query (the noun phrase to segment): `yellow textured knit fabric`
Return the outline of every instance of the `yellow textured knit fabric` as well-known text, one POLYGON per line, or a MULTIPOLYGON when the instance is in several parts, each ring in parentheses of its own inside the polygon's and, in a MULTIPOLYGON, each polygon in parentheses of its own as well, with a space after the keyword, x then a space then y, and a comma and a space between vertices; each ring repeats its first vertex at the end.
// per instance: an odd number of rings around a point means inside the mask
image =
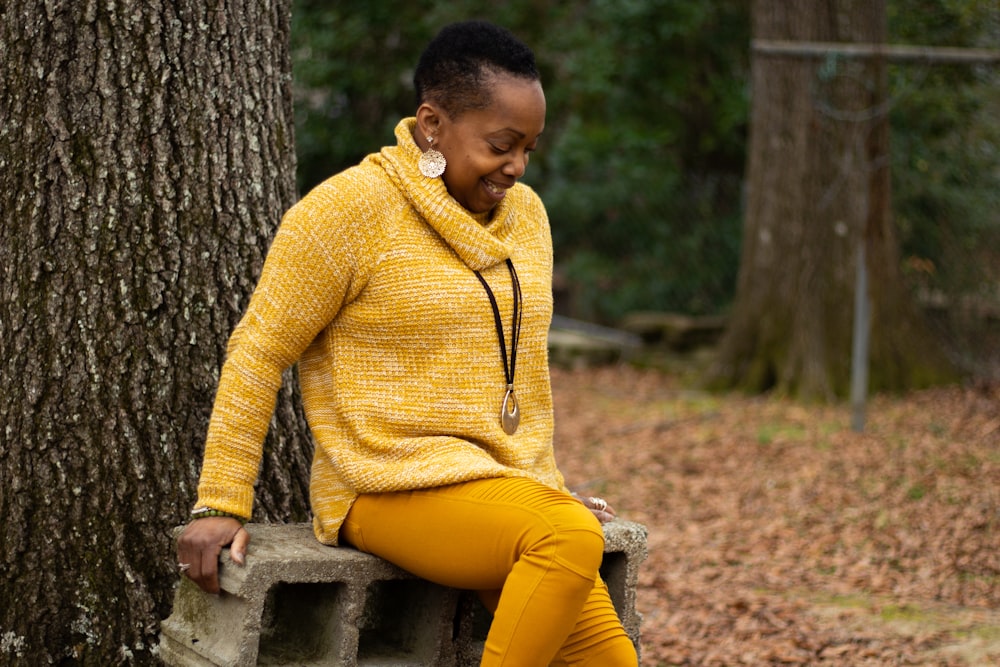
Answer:
POLYGON ((414 119, 404 119, 396 128, 397 142, 316 187, 286 214, 272 245, 248 309, 231 337, 210 424, 197 504, 250 517, 262 446, 285 368, 298 361, 304 408, 316 443, 311 482, 311 501, 317 538, 336 545, 339 527, 358 494, 438 486, 487 477, 522 476, 565 490, 552 450, 553 419, 547 355, 547 336, 552 310, 552 249, 547 217, 538 196, 523 184, 511 188, 486 224, 479 223, 448 194, 442 180, 423 177, 416 168, 420 152, 411 135, 414 119), (511 257, 523 291, 523 321, 517 359, 515 387, 521 411, 521 425, 512 437, 503 432, 499 417, 506 384, 490 300, 472 270, 480 270, 497 298, 510 351, 512 286, 505 259, 511 257))

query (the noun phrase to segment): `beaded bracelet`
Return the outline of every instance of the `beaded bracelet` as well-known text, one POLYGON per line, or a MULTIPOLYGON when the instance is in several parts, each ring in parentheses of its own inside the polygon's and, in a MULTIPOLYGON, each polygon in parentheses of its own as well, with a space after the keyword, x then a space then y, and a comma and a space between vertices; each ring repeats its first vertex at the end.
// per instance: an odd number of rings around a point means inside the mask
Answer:
POLYGON ((191 514, 192 519, 199 519, 213 517, 232 518, 238 520, 243 525, 247 524, 247 519, 236 514, 206 507, 203 508, 195 509, 191 514))

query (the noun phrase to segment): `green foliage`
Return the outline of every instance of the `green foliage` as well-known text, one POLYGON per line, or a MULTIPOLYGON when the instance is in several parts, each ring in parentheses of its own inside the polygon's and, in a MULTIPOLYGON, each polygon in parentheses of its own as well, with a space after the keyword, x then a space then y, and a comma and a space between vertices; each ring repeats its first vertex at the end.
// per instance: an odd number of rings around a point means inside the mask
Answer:
POLYGON ((572 95, 565 106, 558 135, 546 147, 546 169, 539 187, 550 210, 558 259, 576 291, 577 316, 613 322, 630 309, 659 309, 698 313, 715 312, 730 299, 738 262, 739 210, 747 105, 745 89, 748 18, 739 3, 595 2, 588 33, 600 36, 580 46, 585 61, 556 83, 572 95))
POLYGON ((318 0, 294 0, 292 16, 292 50, 295 99, 299 186, 304 190, 312 187, 328 176, 356 162, 391 139, 393 129, 401 114, 413 108, 412 89, 409 79, 420 49, 432 33, 418 20, 419 12, 413 4, 372 2, 345 0, 329 3, 318 0))
MULTIPOLYGON (((893 68, 892 150, 893 204, 907 280, 919 298, 944 306, 933 311, 935 323, 964 367, 985 373, 1000 341, 995 321, 988 314, 1000 300, 1000 86, 1000 65, 967 66, 915 65, 893 68)), ((994 3, 975 0, 905 0, 910 10, 893 14, 893 40, 906 43, 995 48, 1000 42, 1000 8, 994 3)), ((898 8, 905 4, 899 0, 891 6, 898 8)))
MULTIPOLYGON (((893 142, 894 213, 901 236, 906 269, 910 272, 913 284, 927 291, 954 294, 989 293, 1000 276, 1000 272, 989 275, 988 267, 998 264, 1000 243, 1000 124, 996 123, 1000 107, 1000 72, 995 65, 911 65, 892 68, 893 109, 891 119, 893 142)), ((973 0, 907 0, 892 4, 893 39, 898 42, 967 47, 994 46, 1000 41, 1000 14, 992 4, 973 0)))

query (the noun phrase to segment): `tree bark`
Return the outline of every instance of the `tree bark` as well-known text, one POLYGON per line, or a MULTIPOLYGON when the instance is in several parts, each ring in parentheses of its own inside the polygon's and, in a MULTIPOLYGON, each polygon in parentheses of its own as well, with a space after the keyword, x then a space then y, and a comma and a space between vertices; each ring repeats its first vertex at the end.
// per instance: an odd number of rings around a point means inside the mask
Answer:
MULTIPOLYGON (((859 243, 865 245, 872 309, 870 376, 872 390, 906 389, 954 378, 953 370, 915 309, 899 270, 898 249, 892 225, 889 159, 888 94, 885 61, 877 58, 817 60, 779 54, 755 54, 751 61, 752 97, 747 170, 747 194, 741 262, 734 308, 710 379, 713 386, 759 391, 772 390, 809 399, 829 400, 846 395, 849 388, 854 290, 859 243)), ((883 43, 887 33, 884 2, 861 0, 820 0, 808 3, 756 0, 752 7, 752 32, 755 39, 883 43)))
MULTIPOLYGON (((0 101, 0 516, 0 664, 153 664, 159 620, 167 615, 177 577, 170 528, 184 522, 192 505, 209 414, 228 335, 244 309, 281 213, 294 202, 294 139, 290 89, 289 0, 237 0, 227 3, 108 0, 64 3, 23 0, 0 10, 0 58, 4 90, 0 101)), ((291 386, 286 382, 269 438, 258 498, 258 518, 305 518, 310 444, 291 386)))

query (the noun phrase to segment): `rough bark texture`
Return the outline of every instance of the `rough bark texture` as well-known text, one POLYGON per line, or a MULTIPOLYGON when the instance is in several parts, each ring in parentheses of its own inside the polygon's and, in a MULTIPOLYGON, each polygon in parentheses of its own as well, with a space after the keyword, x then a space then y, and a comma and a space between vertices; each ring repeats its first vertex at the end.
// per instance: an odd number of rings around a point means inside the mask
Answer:
MULTIPOLYGON (((294 200, 294 153, 290 89, 289 0, 238 0, 229 3, 96 1, 58 3, 31 0, 5 3, 0 13, 2 92, 0 102, 0 458, 0 664, 152 664, 160 619, 167 615, 176 574, 170 528, 183 522, 192 504, 209 412, 228 336, 244 307, 281 214, 294 200)), ((304 517, 310 444, 290 389, 285 388, 269 439, 258 504, 259 517, 304 517)))
MULTIPOLYGON (((871 387, 878 390, 920 386, 951 377, 951 371, 911 303, 900 274, 890 206, 886 63, 882 60, 812 59, 799 56, 756 55, 752 60, 752 101, 747 170, 747 199, 741 262, 735 305, 712 378, 715 384, 757 391, 773 389, 807 398, 831 399, 846 394, 849 386, 856 260, 861 239, 865 243, 872 309, 871 387)), ((757 0, 752 8, 753 36, 759 39, 882 43, 886 39, 885 3, 862 0, 819 0, 809 3, 757 0)))

